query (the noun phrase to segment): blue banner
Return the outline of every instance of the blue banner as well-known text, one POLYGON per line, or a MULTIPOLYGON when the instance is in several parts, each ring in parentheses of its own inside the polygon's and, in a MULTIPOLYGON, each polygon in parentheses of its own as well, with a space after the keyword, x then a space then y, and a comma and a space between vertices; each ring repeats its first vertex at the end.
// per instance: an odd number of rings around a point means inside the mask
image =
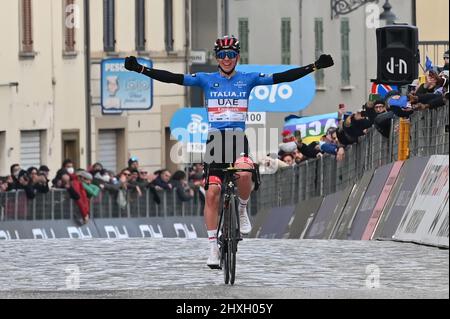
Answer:
MULTIPOLYGON (((104 59, 101 64, 101 104, 103 113, 108 114, 115 114, 129 110, 147 110, 151 108, 153 103, 152 96, 152 81, 149 77, 133 72, 126 70, 124 66, 125 58, 104 59)), ((139 63, 148 67, 152 67, 152 61, 140 58, 138 60, 139 63)))
POLYGON ((293 133, 296 131, 301 131, 302 141, 306 144, 316 141, 317 143, 330 127, 337 127, 338 121, 338 112, 332 113, 312 116, 306 117, 296 118, 288 120, 285 124, 284 129, 289 131, 293 133))
POLYGON ((173 116, 171 120, 170 127, 172 136, 178 140, 184 143, 199 143, 201 144, 206 143, 208 132, 208 128, 209 128, 206 108, 202 107, 195 107, 193 108, 183 108, 178 110, 173 116))
MULTIPOLYGON (((306 109, 312 102, 316 94, 316 88, 314 75, 310 74, 296 81, 288 83, 282 83, 270 86, 258 86, 253 89, 250 96, 249 107, 249 112, 297 112, 306 109)), ((280 72, 299 67, 294 65, 275 65, 271 66, 259 65, 238 65, 236 70, 243 72, 254 72, 267 74, 271 74, 280 72)))

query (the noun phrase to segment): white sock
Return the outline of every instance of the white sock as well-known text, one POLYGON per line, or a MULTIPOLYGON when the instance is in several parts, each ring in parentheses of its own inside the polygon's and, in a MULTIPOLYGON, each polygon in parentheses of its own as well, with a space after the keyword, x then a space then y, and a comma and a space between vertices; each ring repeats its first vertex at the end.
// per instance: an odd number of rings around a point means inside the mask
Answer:
POLYGON ((209 230, 207 231, 208 235, 209 243, 212 244, 217 245, 217 230, 209 230))
POLYGON ((250 199, 244 200, 239 197, 239 210, 242 211, 247 207, 247 204, 249 200, 250 199))

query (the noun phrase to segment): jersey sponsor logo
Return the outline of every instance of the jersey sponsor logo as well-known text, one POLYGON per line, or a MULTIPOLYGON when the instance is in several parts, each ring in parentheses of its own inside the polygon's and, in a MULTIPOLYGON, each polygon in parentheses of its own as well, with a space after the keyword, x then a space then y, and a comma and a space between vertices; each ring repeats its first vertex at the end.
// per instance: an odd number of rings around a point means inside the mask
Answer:
POLYGON ((234 84, 232 85, 238 88, 239 89, 241 89, 248 86, 247 83, 246 83, 242 81, 239 81, 234 84))
POLYGON ((210 96, 214 98, 247 98, 247 92, 210 92, 210 96))

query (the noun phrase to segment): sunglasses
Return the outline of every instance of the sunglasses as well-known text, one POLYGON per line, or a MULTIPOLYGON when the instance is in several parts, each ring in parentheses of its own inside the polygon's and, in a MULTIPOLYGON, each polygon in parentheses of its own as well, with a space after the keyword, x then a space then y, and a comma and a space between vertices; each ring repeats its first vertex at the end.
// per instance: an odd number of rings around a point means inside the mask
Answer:
POLYGON ((234 51, 220 51, 216 54, 216 58, 221 59, 225 59, 227 56, 229 59, 233 59, 237 57, 238 55, 238 53, 234 51))

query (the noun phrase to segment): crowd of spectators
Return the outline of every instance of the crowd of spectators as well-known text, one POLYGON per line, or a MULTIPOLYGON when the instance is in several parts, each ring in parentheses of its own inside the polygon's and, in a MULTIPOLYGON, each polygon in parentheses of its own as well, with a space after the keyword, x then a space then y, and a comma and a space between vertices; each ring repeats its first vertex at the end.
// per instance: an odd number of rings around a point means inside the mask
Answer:
POLYGON ((360 111, 354 112, 346 112, 344 104, 340 104, 338 111, 338 125, 328 129, 318 142, 313 142, 306 146, 302 141, 302 137, 299 131, 292 132, 288 131, 282 132, 284 142, 280 144, 277 156, 268 154, 268 158, 263 160, 263 166, 281 167, 297 165, 306 160, 322 157, 327 154, 335 156, 337 161, 344 160, 347 147, 358 142, 359 138, 367 134, 369 129, 373 127, 384 137, 389 138, 392 120, 396 117, 403 118, 409 118, 414 112, 441 107, 448 103, 449 85, 449 50, 444 54, 445 65, 442 67, 434 67, 426 71, 424 84, 416 80, 409 85, 406 92, 392 91, 382 98, 381 96, 372 95, 371 100, 365 103, 360 111))
MULTIPOLYGON (((128 162, 128 166, 116 174, 112 171, 104 168, 101 163, 95 163, 87 169, 76 169, 72 160, 68 159, 64 160, 61 167, 51 180, 49 167, 44 165, 38 168, 32 166, 26 170, 22 169, 19 164, 13 164, 10 168, 10 175, 0 178, 0 192, 11 192, 19 190, 23 190, 27 198, 31 200, 39 193, 47 193, 52 189, 67 190, 67 196, 74 200, 79 209, 79 221, 84 224, 89 221, 90 209, 90 199, 99 196, 103 190, 113 195, 119 207, 124 208, 134 199, 142 196, 148 190, 152 196, 155 203, 160 204, 161 200, 160 196, 164 192, 175 192, 179 201, 186 202, 194 199, 194 190, 202 190, 204 194, 203 185, 203 164, 196 164, 190 168, 188 174, 182 170, 172 173, 165 168, 151 173, 140 168, 138 159, 132 156, 128 162)), ((204 201, 204 195, 199 198, 204 201)))

